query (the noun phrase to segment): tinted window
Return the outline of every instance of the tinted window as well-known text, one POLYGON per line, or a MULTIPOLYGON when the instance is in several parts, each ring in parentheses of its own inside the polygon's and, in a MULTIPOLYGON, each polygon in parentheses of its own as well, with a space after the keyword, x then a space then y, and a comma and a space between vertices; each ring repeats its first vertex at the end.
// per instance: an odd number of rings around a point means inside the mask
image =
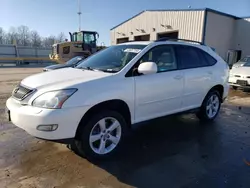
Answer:
POLYGON ((140 63, 147 62, 154 62, 156 63, 158 68, 158 72, 161 72, 173 70, 177 69, 177 64, 174 52, 174 49, 169 45, 163 45, 155 47, 154 48, 150 50, 141 58, 140 63))
POLYGON ((77 63, 84 58, 80 56, 76 56, 78 57, 75 57, 66 62, 67 65, 72 65, 77 63))
POLYGON ((249 58, 245 57, 241 59, 240 62, 247 62, 249 60, 247 59, 249 58))
POLYGON ((188 46, 178 46, 176 47, 177 51, 177 56, 180 63, 180 67, 181 69, 194 68, 207 66, 209 65, 207 61, 208 58, 205 58, 203 53, 204 52, 194 47, 188 46))
POLYGON ((250 67, 250 62, 248 62, 243 65, 245 67, 250 67))
POLYGON ((206 52, 201 50, 199 50, 201 54, 202 54, 206 61, 208 65, 212 66, 212 65, 216 64, 217 60, 210 55, 206 52))

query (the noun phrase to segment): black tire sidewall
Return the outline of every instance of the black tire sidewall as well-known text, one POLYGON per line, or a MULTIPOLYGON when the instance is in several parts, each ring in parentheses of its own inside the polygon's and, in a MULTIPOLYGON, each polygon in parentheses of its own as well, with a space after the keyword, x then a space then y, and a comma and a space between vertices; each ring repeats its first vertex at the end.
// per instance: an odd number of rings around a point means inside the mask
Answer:
POLYGON ((80 125, 84 127, 81 130, 81 137, 79 141, 76 141, 76 144, 77 148, 81 155, 89 159, 102 159, 109 158, 112 156, 113 156, 119 152, 117 151, 120 151, 122 143, 123 144, 125 137, 127 133, 127 129, 128 125, 127 125, 125 120, 122 115, 117 112, 113 111, 102 111, 97 114, 91 117, 87 123, 85 124, 87 125, 80 125), (101 155, 94 152, 91 148, 89 142, 89 138, 91 131, 94 126, 100 119, 104 118, 106 117, 112 117, 119 121, 119 122, 121 126, 121 137, 119 142, 117 146, 109 153, 101 155))

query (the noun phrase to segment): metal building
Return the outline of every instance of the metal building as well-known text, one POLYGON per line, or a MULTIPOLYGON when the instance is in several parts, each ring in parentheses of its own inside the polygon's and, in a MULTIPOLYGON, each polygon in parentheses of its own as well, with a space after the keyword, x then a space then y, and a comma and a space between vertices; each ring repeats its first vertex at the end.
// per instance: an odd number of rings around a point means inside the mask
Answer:
POLYGON ((140 41, 147 40, 155 40, 164 37, 180 38, 193 40, 202 42, 214 48, 218 54, 226 60, 230 57, 229 50, 233 54, 237 53, 237 59, 244 55, 250 54, 250 37, 246 37, 250 32, 250 19, 245 19, 207 8, 203 9, 196 9, 174 10, 147 10, 140 13, 116 26, 111 29, 111 45, 134 40, 140 41))

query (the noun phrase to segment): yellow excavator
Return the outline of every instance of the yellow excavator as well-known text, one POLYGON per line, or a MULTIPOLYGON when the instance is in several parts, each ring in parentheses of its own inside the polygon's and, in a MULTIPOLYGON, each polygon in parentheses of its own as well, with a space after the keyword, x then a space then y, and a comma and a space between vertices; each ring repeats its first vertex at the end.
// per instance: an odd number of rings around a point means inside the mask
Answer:
POLYGON ((57 43, 52 45, 52 52, 49 56, 50 60, 56 62, 60 64, 63 64, 72 58, 78 56, 82 56, 86 58, 87 57, 106 47, 104 46, 97 46, 97 39, 99 38, 99 34, 95 31, 78 31, 80 32, 69 33, 70 37, 70 41, 66 41, 61 43, 57 43))

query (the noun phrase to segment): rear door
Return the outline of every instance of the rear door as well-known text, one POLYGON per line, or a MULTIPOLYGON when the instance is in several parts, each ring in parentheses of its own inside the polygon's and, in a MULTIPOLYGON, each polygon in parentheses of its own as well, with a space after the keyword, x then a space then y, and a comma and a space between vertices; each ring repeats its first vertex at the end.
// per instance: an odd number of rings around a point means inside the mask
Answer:
POLYGON ((209 89, 212 87, 214 78, 213 71, 214 67, 213 66, 217 61, 206 52, 202 50, 197 47, 184 45, 176 45, 175 47, 180 67, 180 69, 184 71, 183 73, 184 77, 184 90, 183 95, 182 110, 186 110, 195 108, 200 107, 205 96, 209 89))

